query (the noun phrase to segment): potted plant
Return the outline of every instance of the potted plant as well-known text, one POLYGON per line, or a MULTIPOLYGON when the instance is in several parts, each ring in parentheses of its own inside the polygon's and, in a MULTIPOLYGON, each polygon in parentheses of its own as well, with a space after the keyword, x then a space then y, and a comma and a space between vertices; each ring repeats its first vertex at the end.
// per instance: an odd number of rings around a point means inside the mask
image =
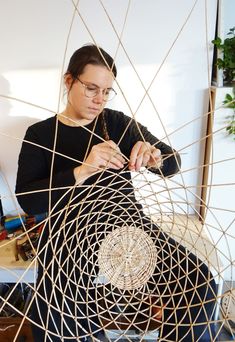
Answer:
POLYGON ((225 96, 225 100, 223 102, 224 107, 229 108, 233 110, 233 114, 230 115, 226 117, 227 121, 228 119, 226 129, 229 135, 233 135, 235 141, 235 87, 233 87, 233 93, 232 95, 227 93, 225 96))
POLYGON ((235 27, 234 27, 229 30, 228 35, 227 33, 228 38, 224 39, 224 42, 222 42, 222 38, 218 37, 211 42, 217 47, 218 51, 219 50, 223 53, 223 57, 221 58, 217 58, 216 62, 215 63, 219 69, 223 69, 223 74, 224 82, 227 84, 232 84, 235 79, 235 27))

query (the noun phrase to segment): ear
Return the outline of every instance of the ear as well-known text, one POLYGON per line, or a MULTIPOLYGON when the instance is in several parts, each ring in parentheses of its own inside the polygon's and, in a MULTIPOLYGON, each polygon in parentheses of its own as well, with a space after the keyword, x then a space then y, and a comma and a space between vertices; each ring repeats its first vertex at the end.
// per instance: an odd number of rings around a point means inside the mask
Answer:
POLYGON ((71 74, 65 74, 64 77, 64 83, 68 92, 70 91, 73 80, 73 78, 71 74))

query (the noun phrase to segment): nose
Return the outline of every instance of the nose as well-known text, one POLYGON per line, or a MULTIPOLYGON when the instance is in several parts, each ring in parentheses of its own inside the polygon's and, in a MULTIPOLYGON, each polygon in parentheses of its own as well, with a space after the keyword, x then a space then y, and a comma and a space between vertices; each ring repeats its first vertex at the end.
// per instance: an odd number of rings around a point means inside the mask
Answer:
POLYGON ((93 99, 95 102, 95 103, 99 103, 100 104, 104 102, 104 97, 102 89, 101 88, 97 94, 93 99))

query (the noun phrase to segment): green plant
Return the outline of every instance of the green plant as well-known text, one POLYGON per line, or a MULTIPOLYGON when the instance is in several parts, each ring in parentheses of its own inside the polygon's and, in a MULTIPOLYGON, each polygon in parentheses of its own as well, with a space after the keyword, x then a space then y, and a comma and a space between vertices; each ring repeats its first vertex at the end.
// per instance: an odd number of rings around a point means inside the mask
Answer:
POLYGON ((225 100, 223 102, 224 107, 229 108, 233 110, 233 114, 230 115, 225 118, 229 121, 227 121, 226 131, 227 131, 229 135, 234 135, 234 141, 235 139, 235 87, 233 87, 233 93, 232 95, 227 93, 225 96, 225 100))
POLYGON ((217 48, 223 52, 223 58, 217 58, 216 63, 219 69, 223 69, 224 77, 224 81, 228 83, 230 83, 234 80, 235 76, 235 27, 234 27, 229 30, 229 31, 227 35, 232 37, 226 38, 223 43, 221 39, 221 38, 218 37, 214 40, 212 42, 217 48))

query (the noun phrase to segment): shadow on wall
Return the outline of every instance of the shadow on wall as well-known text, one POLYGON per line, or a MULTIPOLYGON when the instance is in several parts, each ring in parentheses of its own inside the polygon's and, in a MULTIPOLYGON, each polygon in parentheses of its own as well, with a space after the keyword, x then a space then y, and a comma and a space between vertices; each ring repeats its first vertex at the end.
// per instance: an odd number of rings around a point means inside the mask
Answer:
POLYGON ((18 205, 14 199, 14 192, 18 157, 23 137, 28 126, 39 120, 34 118, 30 118, 26 116, 12 116, 11 114, 13 110, 17 110, 17 105, 25 107, 25 111, 27 111, 27 106, 10 99, 5 98, 4 96, 11 96, 11 89, 9 81, 4 76, 0 75, 0 120, 1 124, 0 133, 0 194, 2 198, 4 215, 13 215, 17 214, 17 209, 18 205))

